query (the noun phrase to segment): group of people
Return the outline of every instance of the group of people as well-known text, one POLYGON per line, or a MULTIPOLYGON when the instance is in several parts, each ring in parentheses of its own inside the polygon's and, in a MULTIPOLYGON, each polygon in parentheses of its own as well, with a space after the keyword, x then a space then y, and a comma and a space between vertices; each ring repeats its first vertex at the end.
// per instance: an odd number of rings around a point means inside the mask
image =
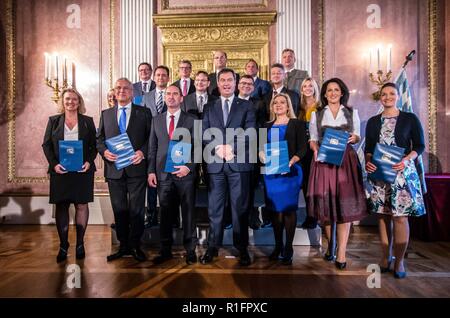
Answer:
POLYGON ((420 122, 414 114, 402 112, 396 106, 398 94, 395 84, 387 83, 381 89, 382 113, 369 119, 366 127, 365 168, 369 175, 378 168, 371 161, 376 143, 399 146, 406 149, 403 159, 391 167, 398 172, 395 182, 369 181, 370 198, 366 198, 360 162, 353 146, 361 140, 359 112, 348 104, 349 90, 340 78, 331 78, 321 86, 304 71, 294 69, 295 52, 286 48, 282 53, 282 62, 270 66, 270 82, 258 77, 258 63, 251 58, 245 65, 245 74, 240 76, 227 66, 227 53, 218 49, 213 56, 215 72, 210 74, 200 70, 191 79, 192 65, 187 59, 179 62, 179 80, 169 85, 169 69, 162 64, 153 70, 149 63, 141 63, 138 68, 140 81, 133 84, 126 78, 119 78, 108 95, 108 108, 102 111, 97 134, 92 118, 84 115, 86 109, 81 95, 73 88, 66 89, 61 93, 60 114, 50 117, 44 137, 43 150, 49 163, 50 185, 50 203, 56 204, 56 223, 60 240, 57 263, 67 259, 68 247, 69 204, 75 203, 77 236, 76 259, 85 258, 84 237, 89 214, 88 203, 93 201, 94 160, 98 152, 104 160, 104 173, 109 189, 117 236, 120 243, 119 250, 106 258, 109 262, 129 254, 139 261, 146 261, 146 254, 139 245, 146 224, 157 225, 157 197, 159 198, 160 252, 152 261, 159 264, 172 258, 173 226, 180 223, 180 210, 187 264, 197 263, 197 248, 195 195, 200 171, 208 190, 208 211, 209 227, 206 252, 199 258, 202 265, 213 262, 222 244, 224 228, 228 222, 232 225, 234 247, 239 251, 239 265, 248 266, 252 261, 248 248, 249 242, 248 227, 257 228, 260 224, 273 226, 275 248, 268 258, 286 265, 292 264, 294 235, 297 223, 297 204, 300 191, 305 195, 308 216, 303 226, 309 228, 316 227, 317 220, 324 228, 328 243, 325 259, 333 262, 338 269, 346 269, 346 249, 352 222, 362 220, 369 212, 378 213, 382 251, 381 272, 390 272, 392 263, 395 277, 405 278, 404 257, 409 240, 408 216, 419 216, 425 213, 420 185, 413 160, 424 151, 424 136, 420 122), (289 159, 289 173, 261 176, 260 169, 268 160, 261 148, 252 160, 251 145, 256 135, 246 132, 253 130, 267 129, 267 139, 260 144, 286 140, 289 159), (342 164, 338 166, 318 161, 317 156, 326 128, 348 131, 349 137, 342 164), (202 142, 203 162, 194 161, 194 145, 190 162, 176 165, 174 172, 165 172, 170 140, 194 143, 200 138, 202 142), (67 172, 59 162, 58 145, 59 140, 83 140, 83 169, 78 172, 67 172), (106 147, 106 140, 126 132, 135 152, 129 167, 118 170, 114 163, 118 157, 106 147), (265 204, 262 223, 254 203, 254 190, 262 180, 265 188, 265 204), (230 128, 237 132, 231 141, 225 132, 230 128), (183 139, 180 130, 189 131, 190 140, 183 139), (194 127, 201 120, 201 137, 194 127), (211 128, 220 134, 211 134, 211 128))

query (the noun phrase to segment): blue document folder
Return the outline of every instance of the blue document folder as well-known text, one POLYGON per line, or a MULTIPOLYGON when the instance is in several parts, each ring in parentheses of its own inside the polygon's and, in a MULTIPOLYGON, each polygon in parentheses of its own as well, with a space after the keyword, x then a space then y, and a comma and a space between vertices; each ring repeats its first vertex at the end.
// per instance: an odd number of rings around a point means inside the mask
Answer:
POLYGON ((284 140, 277 142, 268 143, 264 145, 264 152, 266 160, 266 164, 263 168, 262 173, 268 175, 272 175, 277 174, 286 173, 290 172, 289 164, 289 160, 288 149, 287 141, 284 140))
POLYGON ((111 138, 110 138, 105 141, 107 147, 109 151, 118 156, 117 160, 115 161, 115 165, 118 170, 122 169, 132 164, 132 159, 135 154, 134 150, 127 134, 128 133, 124 133, 111 138))
POLYGON ((60 164, 68 171, 78 171, 82 170, 83 160, 83 140, 59 140, 59 156, 60 164))
POLYGON ((342 130, 338 130, 330 128, 326 128, 324 136, 318 152, 317 160, 322 162, 340 166, 342 163, 345 152, 350 134, 347 132, 342 130))
POLYGON ((139 96, 135 96, 133 99, 133 104, 138 105, 144 106, 142 105, 143 101, 143 95, 138 95, 139 96))
POLYGON ((176 171, 175 166, 181 166, 191 162, 191 149, 192 147, 190 143, 180 142, 182 141, 171 140, 169 143, 166 160, 164 172, 170 173, 176 171))
POLYGON ((394 183, 397 175, 397 171, 392 168, 392 164, 393 165, 400 162, 404 155, 405 149, 400 147, 388 145, 377 143, 373 154, 372 161, 377 167, 377 169, 374 173, 368 174, 369 178, 373 180, 380 180, 390 184, 394 183))

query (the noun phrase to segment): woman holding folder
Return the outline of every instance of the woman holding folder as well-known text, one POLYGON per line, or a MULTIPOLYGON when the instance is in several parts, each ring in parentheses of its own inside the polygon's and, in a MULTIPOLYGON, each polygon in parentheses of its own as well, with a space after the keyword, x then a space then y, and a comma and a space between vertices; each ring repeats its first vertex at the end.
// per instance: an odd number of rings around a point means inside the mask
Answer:
POLYGON ((383 113, 370 118, 367 124, 366 131, 365 157, 370 189, 369 207, 371 212, 379 214, 379 229, 382 251, 382 258, 380 264, 381 272, 391 271, 390 266, 393 260, 392 251, 395 258, 394 269, 394 277, 399 278, 407 277, 404 265, 404 257, 409 241, 409 231, 408 216, 422 216, 425 212, 422 191, 414 160, 423 152, 425 147, 423 129, 419 120, 414 114, 400 111, 396 106, 398 98, 398 89, 394 83, 387 83, 382 86, 380 100, 383 107, 383 113), (396 171, 395 181, 391 184, 380 180, 372 181, 371 174, 377 170, 377 166, 372 162, 375 147, 377 143, 392 146, 397 146, 405 149, 404 157, 396 164, 392 165, 392 169, 396 171))
POLYGON ((309 178, 309 186, 307 194, 309 211, 319 220, 324 227, 328 242, 328 250, 324 257, 327 261, 334 261, 337 268, 343 270, 346 266, 346 249, 350 230, 351 222, 360 220, 367 215, 367 204, 362 179, 362 175, 357 155, 351 144, 356 144, 360 139, 360 120, 357 111, 348 106, 349 90, 343 81, 338 78, 333 78, 326 81, 322 86, 320 95, 321 105, 316 112, 312 112, 309 128, 310 136, 310 146, 314 155, 314 159, 311 164, 311 170, 309 178), (322 142, 326 128, 349 132, 349 136, 341 166, 317 161, 319 146, 322 142), (335 236, 337 236, 337 253, 335 249, 335 236))
POLYGON ((56 205, 55 212, 56 224, 60 241, 60 248, 57 257, 57 263, 66 260, 69 246, 68 238, 69 216, 69 207, 72 202, 75 206, 76 214, 75 218, 77 235, 76 258, 81 259, 85 258, 84 241, 84 236, 88 221, 89 214, 88 203, 93 201, 94 174, 96 170, 94 160, 97 154, 96 145, 96 130, 92 117, 83 115, 86 111, 82 96, 73 88, 63 90, 59 107, 59 114, 49 118, 42 146, 49 165, 48 172, 50 176, 50 198, 49 202, 56 205), (82 156, 81 169, 77 171, 68 171, 60 162, 60 147, 59 142, 63 140, 82 140, 82 156))
MULTIPOLYGON (((281 260, 284 265, 288 265, 292 264, 293 252, 293 241, 296 229, 297 217, 296 213, 298 205, 298 197, 302 182, 302 170, 299 164, 306 152, 307 144, 305 125, 302 121, 296 119, 290 98, 287 94, 281 93, 275 96, 271 101, 270 106, 270 119, 272 120, 264 125, 268 132, 267 140, 270 143, 286 140, 287 144, 288 160, 289 158, 287 173, 270 175, 265 174, 264 177, 266 196, 266 207, 271 211, 273 228, 275 240, 275 248, 269 257, 272 260, 278 260, 281 255, 281 260), (286 229, 286 239, 283 245, 283 230, 286 229)), ((263 151, 258 154, 262 162, 265 163, 267 159, 263 151)))

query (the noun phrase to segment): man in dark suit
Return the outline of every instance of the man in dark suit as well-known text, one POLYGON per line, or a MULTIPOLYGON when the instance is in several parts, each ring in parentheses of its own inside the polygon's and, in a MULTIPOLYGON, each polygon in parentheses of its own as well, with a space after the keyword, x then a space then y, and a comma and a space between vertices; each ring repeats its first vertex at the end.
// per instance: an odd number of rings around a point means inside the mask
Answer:
POLYGON ((107 257, 108 262, 117 259, 130 253, 137 261, 145 261, 146 257, 144 253, 140 248, 140 240, 144 230, 144 223, 145 195, 147 172, 147 162, 146 157, 148 149, 148 141, 151 125, 151 115, 149 110, 140 106, 132 104, 132 83, 126 78, 121 78, 116 81, 115 92, 118 105, 102 111, 97 136, 97 150, 104 159, 105 167, 105 177, 109 188, 111 203, 115 220, 117 237, 120 242, 120 248, 117 252, 107 257), (118 170, 114 163, 118 157, 107 149, 105 141, 110 138, 126 132, 135 151, 131 166, 118 170))
POLYGON ((248 205, 250 185, 250 176, 255 158, 251 154, 250 147, 256 140, 256 125, 253 107, 250 102, 235 97, 236 78, 233 70, 225 68, 218 73, 218 85, 221 96, 218 100, 205 106, 203 121, 203 129, 206 160, 209 177, 208 206, 208 212, 210 228, 208 238, 208 247, 206 252, 200 260, 204 264, 212 262, 214 257, 218 255, 218 248, 222 245, 223 235, 223 217, 227 193, 230 199, 233 227, 233 238, 234 246, 240 251, 240 258, 239 262, 243 267, 252 264, 248 250, 248 205), (226 129, 230 130, 234 130, 234 136, 229 130, 226 136, 226 129))
POLYGON ((284 93, 288 94, 291 100, 294 112, 297 118, 299 113, 300 108, 299 107, 300 98, 299 94, 294 91, 287 89, 284 85, 284 80, 286 75, 282 64, 276 63, 271 66, 270 75, 271 77, 272 91, 263 96, 258 106, 258 110, 257 117, 258 127, 263 127, 265 122, 269 121, 270 117, 270 103, 273 96, 280 93, 284 93))
POLYGON ((179 213, 179 201, 181 205, 183 228, 183 242, 186 252, 186 261, 188 265, 197 262, 195 251, 197 240, 194 214, 195 210, 195 165, 193 161, 193 133, 195 117, 182 111, 180 106, 183 99, 181 91, 177 86, 172 85, 167 88, 165 98, 168 111, 159 115, 153 119, 149 144, 149 152, 148 183, 151 187, 158 188, 161 215, 160 224, 160 236, 161 246, 160 255, 153 260, 157 265, 172 258, 172 246, 173 242, 172 229, 173 220, 179 213), (165 168, 168 152, 170 140, 179 140, 192 145, 191 152, 189 153, 190 163, 175 165, 176 171, 169 173, 165 172, 165 168))
MULTIPOLYGON (((152 117, 155 117, 167 110, 164 94, 166 89, 169 82, 169 70, 165 65, 160 65, 155 68, 153 77, 156 84, 156 88, 148 93, 145 94, 143 98, 142 104, 151 111, 152 117)), ((146 227, 158 226, 157 194, 157 192, 155 188, 148 186, 147 191, 147 220, 146 227)))
POLYGON ((195 88, 194 81, 190 78, 192 70, 192 63, 188 60, 182 60, 179 64, 179 75, 180 79, 174 82, 172 85, 179 87, 182 93, 183 97, 187 96, 187 95, 192 93, 195 92, 195 88))
MULTIPOLYGON (((220 93, 218 87, 218 80, 217 82, 219 72, 223 69, 227 67, 227 53, 221 50, 218 50, 214 52, 213 56, 213 60, 214 68, 215 72, 209 74, 208 77, 210 81, 210 85, 208 89, 208 94, 216 96, 220 96, 220 93)), ((236 77, 236 83, 238 83, 239 79, 239 75, 235 73, 236 77)), ((237 93, 237 86, 236 84, 236 89, 235 93, 237 93)))
MULTIPOLYGON (((255 164, 251 176, 249 198, 249 226, 254 230, 258 230, 262 222, 260 221, 258 208, 255 208, 254 205, 255 192, 258 187, 260 177, 259 166, 255 164)), ((247 100, 251 102, 254 108, 255 113, 256 113, 259 101, 259 99, 251 95, 254 91, 254 84, 253 77, 249 75, 243 75, 240 79, 238 86, 239 93, 238 96, 240 99, 247 100)))
POLYGON ((185 112, 195 115, 197 118, 202 119, 203 113, 204 105, 217 99, 217 97, 213 95, 208 94, 207 90, 210 84, 207 73, 203 71, 198 71, 195 77, 194 86, 195 84, 195 92, 183 98, 183 102, 181 105, 181 109, 185 112))
POLYGON ((253 98, 261 99, 264 95, 271 91, 271 86, 269 82, 258 77, 259 67, 257 63, 254 59, 251 59, 246 63, 245 68, 245 74, 250 76, 253 78, 254 84, 254 88, 250 96, 253 98))
POLYGON ((133 83, 133 97, 142 96, 146 93, 150 92, 151 90, 155 89, 156 85, 154 81, 152 79, 151 81, 152 68, 151 64, 150 64, 146 62, 143 62, 139 64, 138 69, 139 77, 140 81, 133 83))
POLYGON ((295 53, 292 49, 287 48, 282 51, 282 63, 285 68, 286 75, 284 81, 284 86, 288 89, 294 91, 298 94, 300 94, 300 87, 302 83, 305 78, 309 77, 308 72, 304 70, 295 69, 295 64, 296 60, 295 53))

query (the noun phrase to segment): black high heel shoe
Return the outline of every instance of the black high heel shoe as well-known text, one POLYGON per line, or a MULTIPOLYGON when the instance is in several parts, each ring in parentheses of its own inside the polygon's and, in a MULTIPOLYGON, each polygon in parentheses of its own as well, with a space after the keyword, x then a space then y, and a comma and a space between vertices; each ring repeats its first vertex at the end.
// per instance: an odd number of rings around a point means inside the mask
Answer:
POLYGON ((333 255, 326 253, 323 258, 324 258, 324 260, 331 262, 335 260, 336 257, 337 256, 333 255))
POLYGON ((76 246, 76 259, 84 259, 85 257, 85 251, 84 246, 83 244, 76 246))
POLYGON ((272 252, 269 257, 269 260, 274 260, 272 261, 279 260, 283 255, 282 254, 283 247, 279 247, 277 246, 272 252))
POLYGON ((284 265, 292 265, 293 259, 293 249, 292 247, 284 250, 284 255, 282 257, 281 263, 284 265))
POLYGON ((60 247, 56 260, 57 263, 60 263, 66 260, 67 258, 67 252, 68 248, 64 249, 65 248, 60 247))
POLYGON ((336 261, 335 260, 335 265, 337 269, 342 270, 346 268, 346 262, 341 262, 343 263, 336 261))

